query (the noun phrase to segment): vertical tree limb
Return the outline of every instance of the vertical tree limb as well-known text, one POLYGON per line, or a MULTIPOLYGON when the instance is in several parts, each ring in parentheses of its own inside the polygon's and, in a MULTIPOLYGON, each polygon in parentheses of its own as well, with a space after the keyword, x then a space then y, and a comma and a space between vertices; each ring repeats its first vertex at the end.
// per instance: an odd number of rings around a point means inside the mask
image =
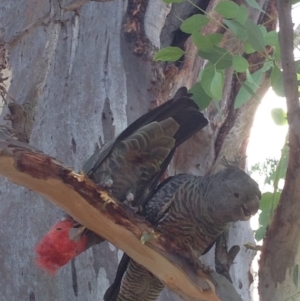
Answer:
POLYGON ((287 105, 287 112, 289 127, 289 141, 290 153, 285 183, 279 204, 276 210, 273 220, 270 225, 265 238, 260 262, 259 283, 259 291, 261 300, 267 301, 288 300, 297 289, 297 284, 293 274, 296 264, 299 260, 300 224, 299 226, 300 212, 300 190, 299 186, 300 178, 300 123, 298 87, 293 53, 294 49, 293 40, 293 26, 291 16, 291 1, 287 0, 277 0, 280 31, 279 34, 284 82, 284 87, 287 105))

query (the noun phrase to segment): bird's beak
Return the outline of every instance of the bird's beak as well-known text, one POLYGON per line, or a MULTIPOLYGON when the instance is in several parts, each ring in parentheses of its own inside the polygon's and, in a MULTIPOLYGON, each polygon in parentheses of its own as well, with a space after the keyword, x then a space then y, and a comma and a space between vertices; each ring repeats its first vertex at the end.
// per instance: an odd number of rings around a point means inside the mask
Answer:
POLYGON ((246 203, 242 206, 243 216, 244 214, 245 220, 251 219, 250 218, 251 216, 257 213, 257 212, 259 208, 259 198, 257 195, 255 198, 250 201, 246 203))

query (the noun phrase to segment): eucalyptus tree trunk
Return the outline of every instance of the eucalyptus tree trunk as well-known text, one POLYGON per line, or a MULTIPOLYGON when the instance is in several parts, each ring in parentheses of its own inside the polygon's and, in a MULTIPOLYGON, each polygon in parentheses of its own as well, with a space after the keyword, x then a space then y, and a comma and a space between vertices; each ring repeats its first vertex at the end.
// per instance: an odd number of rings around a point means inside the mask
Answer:
MULTIPOLYGON (((1 123, 13 127, 21 140, 26 141, 78 171, 91 154, 142 114, 171 97, 180 86, 192 87, 205 62, 197 56, 197 50, 192 41, 178 30, 182 19, 199 12, 189 3, 185 2, 172 7, 159 0, 118 0, 106 2, 37 0, 18 1, 3 0, 0 14, 1 22, 1 58, 3 78, 10 77, 4 82, 9 94, 1 112, 1 123), (153 63, 152 58, 158 48, 173 44, 182 47, 187 51, 184 59, 175 64, 153 63)), ((1 178, 0 191, 1 198, 0 207, 0 300, 61 301, 87 301, 101 300, 106 289, 113 278, 121 252, 107 242, 93 247, 62 268, 55 276, 49 275, 36 266, 34 260, 34 246, 56 220, 63 214, 43 198, 24 188, 15 185, 1 178)), ((204 174, 219 168, 219 159, 225 156, 229 159, 245 153, 254 114, 258 105, 257 100, 251 100, 238 110, 233 110, 233 103, 240 86, 230 69, 227 73, 223 99, 220 103, 220 112, 213 103, 205 112, 210 121, 209 126, 189 141, 178 150, 169 171, 170 174, 185 172, 204 174)), ((229 235, 228 248, 238 244, 242 247, 231 268, 231 277, 237 290, 245 301, 250 300, 249 287, 249 267, 254 254, 252 250, 246 250, 242 244, 253 241, 252 232, 248 223, 233 223, 229 235)), ((219 1, 194 0, 203 9, 210 13, 219 1)), ((222 32, 222 28, 215 22, 206 27, 206 33, 222 32)), ((165 290, 159 300, 180 300, 180 298, 165 290)), ((263 96, 270 84, 267 75, 258 93, 263 96)), ((274 11, 268 0, 261 0, 260 4, 272 15, 274 11)), ((214 268, 214 250, 203 260, 214 268)), ((250 11, 251 18, 256 22, 262 22, 264 16, 250 11)), ((256 62, 261 59, 254 56, 249 58, 256 62)), ((224 44, 230 37, 224 36, 224 44)))

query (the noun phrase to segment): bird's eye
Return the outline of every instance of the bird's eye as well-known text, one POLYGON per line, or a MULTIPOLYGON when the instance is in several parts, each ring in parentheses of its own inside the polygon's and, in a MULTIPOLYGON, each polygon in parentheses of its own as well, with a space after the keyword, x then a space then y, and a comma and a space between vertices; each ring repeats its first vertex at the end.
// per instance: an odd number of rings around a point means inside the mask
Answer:
POLYGON ((237 199, 239 197, 239 193, 235 192, 234 195, 237 199))
POLYGON ((63 229, 59 228, 56 228, 57 231, 61 231, 63 229))

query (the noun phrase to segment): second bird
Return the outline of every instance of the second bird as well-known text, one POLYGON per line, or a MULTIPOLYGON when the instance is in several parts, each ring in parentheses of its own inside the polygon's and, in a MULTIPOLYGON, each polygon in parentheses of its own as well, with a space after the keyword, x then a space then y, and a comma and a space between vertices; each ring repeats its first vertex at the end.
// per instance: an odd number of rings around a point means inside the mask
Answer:
MULTIPOLYGON (((180 250, 182 254, 190 258, 198 258, 218 237, 227 227, 229 222, 249 220, 258 210, 261 193, 256 182, 242 170, 233 165, 226 164, 225 169, 213 175, 207 176, 197 176, 186 174, 171 177, 162 183, 149 201, 145 208, 145 214, 147 219, 156 229, 160 233, 171 240, 180 250)), ((130 259, 126 273, 121 282, 121 277, 127 265, 126 260, 128 255, 124 254, 116 279, 104 296, 104 301, 155 301, 165 286, 161 281, 139 264, 130 259)))

